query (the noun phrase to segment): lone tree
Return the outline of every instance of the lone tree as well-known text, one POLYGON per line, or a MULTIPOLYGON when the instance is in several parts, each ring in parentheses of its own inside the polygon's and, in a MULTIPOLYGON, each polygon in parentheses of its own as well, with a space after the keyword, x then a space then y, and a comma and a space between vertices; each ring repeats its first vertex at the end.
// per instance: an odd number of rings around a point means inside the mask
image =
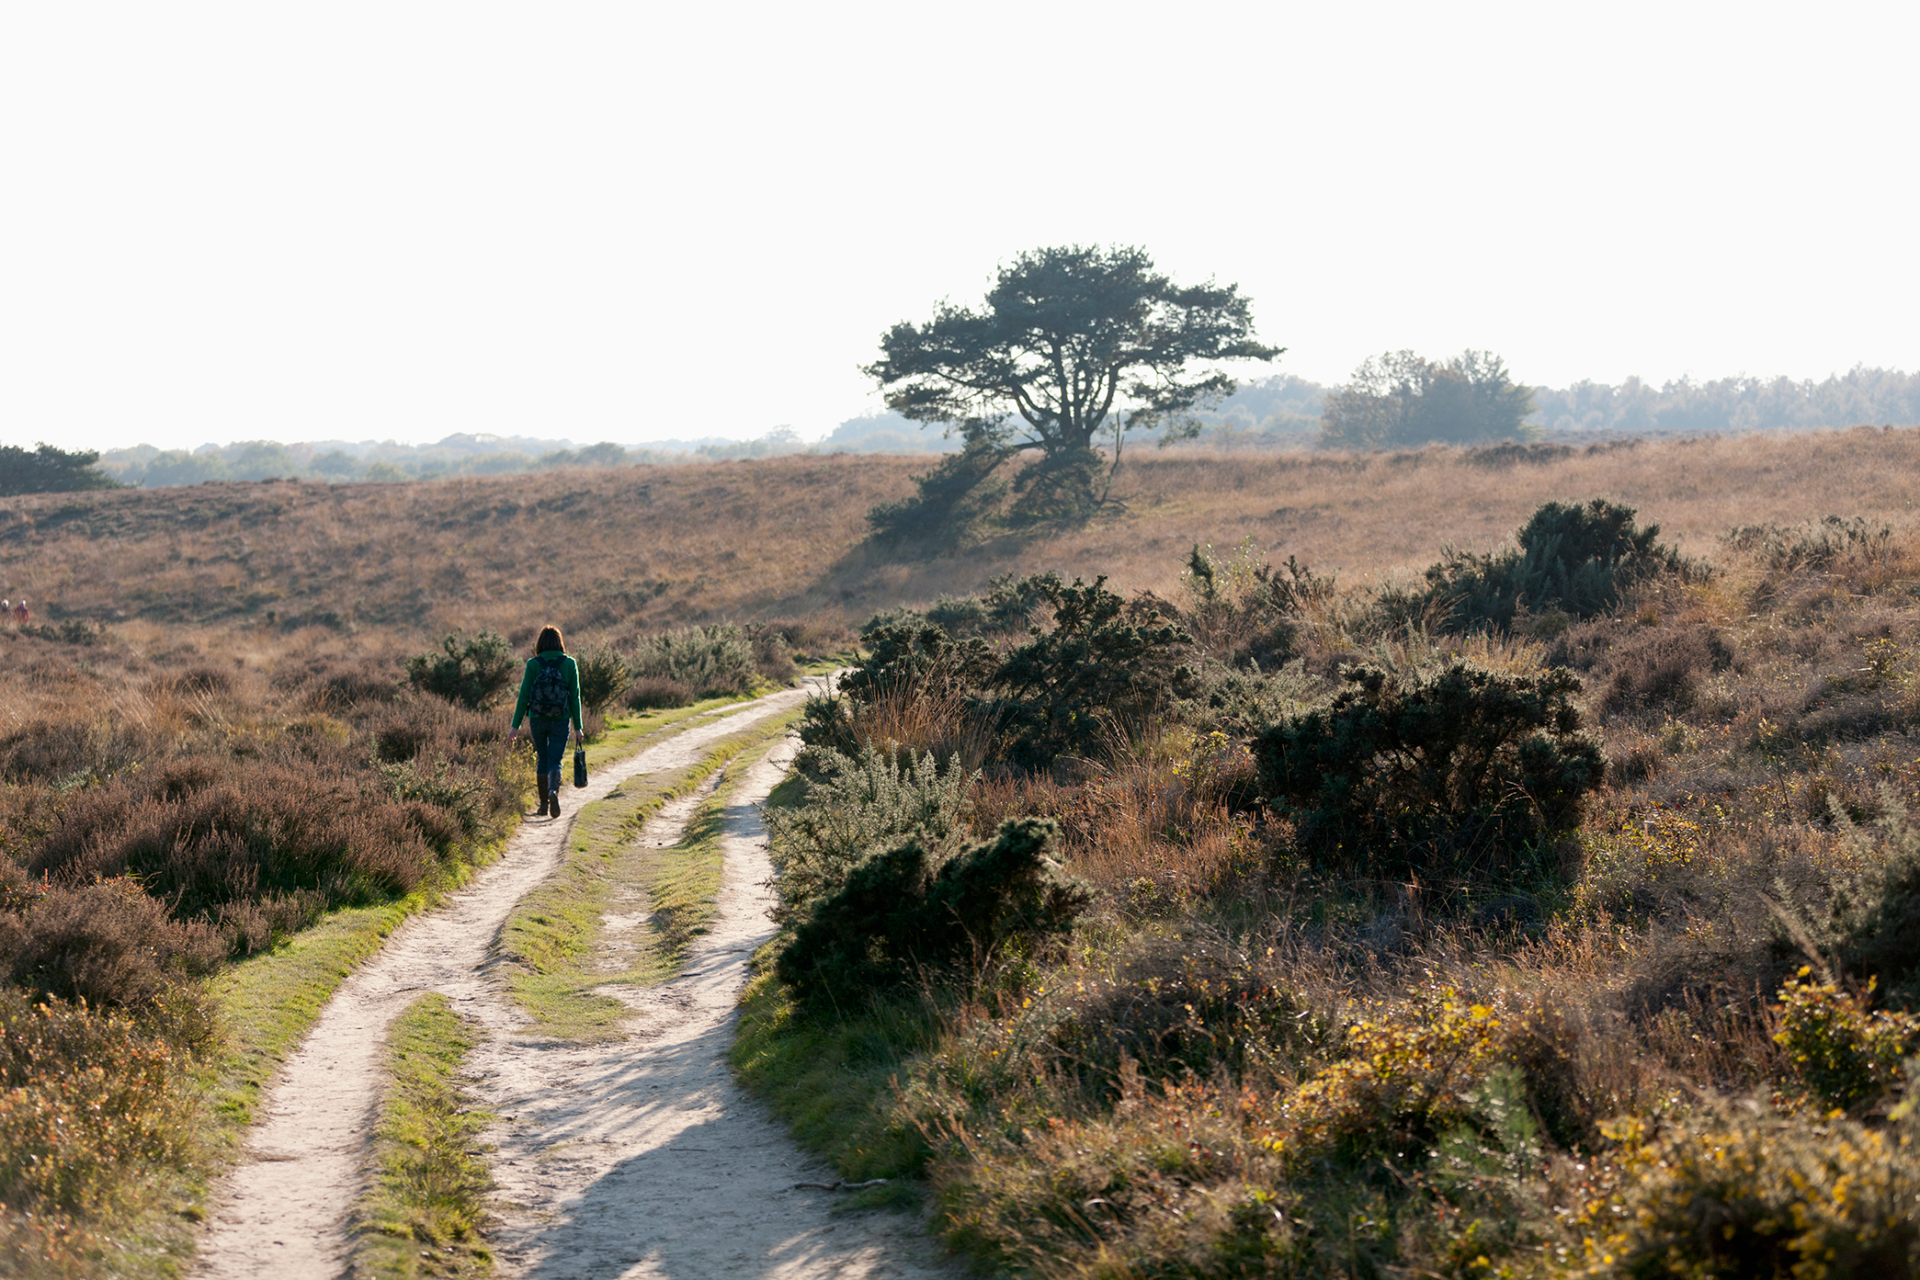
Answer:
MULTIPOLYGON (((1165 424, 1178 436, 1198 429, 1181 414, 1231 393, 1236 383, 1224 373, 1195 363, 1232 359, 1271 360, 1283 351, 1255 341, 1249 301, 1232 285, 1175 286, 1142 249, 1069 246, 1031 250, 1002 268, 980 311, 943 302, 925 325, 901 321, 881 337, 881 359, 861 370, 879 382, 889 408, 914 421, 943 424, 966 440, 965 462, 950 479, 978 483, 1002 460, 1024 449, 1038 448, 1043 460, 1020 478, 1034 514, 1078 514, 1105 499, 1094 490, 1117 467, 1123 434, 1165 424), (1110 435, 1114 449, 1110 462, 1099 455, 1094 442, 1110 435)), ((902 532, 917 505, 911 501, 892 509, 902 532)))
POLYGON ((1331 447, 1361 449, 1414 446, 1431 442, 1460 443, 1497 439, 1529 438, 1536 433, 1523 422, 1534 411, 1533 390, 1513 383, 1501 358, 1490 351, 1468 351, 1446 363, 1428 360, 1407 349, 1364 361, 1355 372, 1350 383, 1327 396, 1322 414, 1322 443, 1331 447))

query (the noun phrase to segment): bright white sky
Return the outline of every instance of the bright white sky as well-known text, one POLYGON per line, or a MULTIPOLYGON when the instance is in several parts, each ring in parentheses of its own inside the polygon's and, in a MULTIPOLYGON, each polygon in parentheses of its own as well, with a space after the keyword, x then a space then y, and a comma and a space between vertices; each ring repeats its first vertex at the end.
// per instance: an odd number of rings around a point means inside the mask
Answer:
POLYGON ((938 298, 977 302, 998 263, 1027 248, 1066 242, 1138 243, 1178 280, 1236 281, 1252 298, 1261 337, 1289 348, 1276 369, 1340 382, 1365 355, 1407 346, 1434 357, 1490 347, 1529 383, 1780 373, 1818 378, 1855 364, 1920 367, 1913 78, 1920 8, 1913 4, 1046 3, 734 5, 635 3, 13 3, 0 15, 0 441, 80 447, 331 438, 431 441, 457 430, 628 442, 712 434, 750 438, 785 423, 811 438, 878 403, 859 371, 892 321, 927 318, 938 298))

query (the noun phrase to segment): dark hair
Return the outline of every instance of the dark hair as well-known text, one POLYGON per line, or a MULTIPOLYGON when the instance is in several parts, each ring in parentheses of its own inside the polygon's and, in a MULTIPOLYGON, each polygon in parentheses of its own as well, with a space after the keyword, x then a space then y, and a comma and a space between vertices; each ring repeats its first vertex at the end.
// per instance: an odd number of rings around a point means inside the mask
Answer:
POLYGON ((536 644, 535 653, 539 654, 551 651, 565 652, 564 641, 560 630, 557 626, 547 625, 540 631, 536 644))

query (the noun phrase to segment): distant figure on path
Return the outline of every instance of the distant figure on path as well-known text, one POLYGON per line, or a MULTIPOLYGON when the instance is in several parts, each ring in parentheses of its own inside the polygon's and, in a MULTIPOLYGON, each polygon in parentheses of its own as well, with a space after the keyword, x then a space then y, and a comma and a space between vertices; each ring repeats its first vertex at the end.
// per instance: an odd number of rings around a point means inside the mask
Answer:
POLYGON ((13 617, 13 605, 10 599, 0 600, 0 620, 11 624, 13 617))
POLYGON ((26 598, 21 598, 14 607, 13 616, 15 622, 22 627, 31 623, 31 615, 26 598))
POLYGON ((530 731, 535 750, 540 799, 539 816, 560 817, 561 766, 570 722, 577 742, 584 741, 578 668, 574 660, 566 654, 561 630, 549 624, 539 632, 534 655, 527 660, 508 738, 510 744, 518 738, 523 717, 531 716, 530 731))

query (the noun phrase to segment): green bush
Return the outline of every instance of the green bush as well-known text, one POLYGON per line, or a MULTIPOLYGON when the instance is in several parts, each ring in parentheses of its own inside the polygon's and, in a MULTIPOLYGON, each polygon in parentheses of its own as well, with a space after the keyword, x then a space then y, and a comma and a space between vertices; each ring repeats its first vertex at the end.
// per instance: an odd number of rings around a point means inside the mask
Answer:
POLYGON ((586 709, 600 711, 626 693, 630 684, 630 673, 626 661, 609 645, 602 644, 586 651, 576 657, 582 700, 586 709))
POLYGON ((1617 607, 1623 588, 1637 579, 1682 567, 1677 551, 1656 544, 1659 526, 1635 526, 1633 509, 1596 498, 1584 505, 1549 502, 1541 506, 1516 535, 1517 547, 1484 555, 1448 550, 1442 561, 1426 570, 1427 598, 1457 626, 1489 625, 1506 630, 1522 609, 1537 613, 1553 607, 1579 619, 1617 607))
POLYGON ((784 924, 800 919, 815 901, 843 885, 853 868, 875 851, 893 847, 912 837, 939 854, 965 829, 962 814, 969 791, 977 776, 952 767, 941 773, 932 754, 909 755, 904 762, 862 745, 853 757, 828 749, 815 751, 815 768, 825 775, 825 781, 810 788, 803 806, 767 810, 766 819, 771 857, 780 876, 776 884, 782 901, 775 918, 784 924))
POLYGON ((1103 575, 1089 585, 1076 578, 1072 584, 1049 583, 1042 596, 1053 612, 1051 629, 1035 630, 1028 641, 1010 650, 992 679, 1004 732, 1003 751, 1011 761, 1029 767, 1047 767, 1059 754, 1095 754, 1115 732, 1137 732, 1153 714, 1169 709, 1183 693, 1191 692, 1193 672, 1187 665, 1193 638, 1173 620, 1173 608, 1146 596, 1129 602, 1105 588, 1103 575))
POLYGON ((512 686, 521 666, 505 638, 490 630, 463 641, 452 633, 444 638, 441 653, 429 651, 407 659, 406 680, 415 688, 478 710, 495 701, 512 686))
POLYGON ((757 684, 760 675, 752 643, 738 627, 729 623, 711 626, 693 626, 656 634, 641 640, 627 660, 633 679, 663 679, 689 688, 700 698, 745 694, 757 684))
POLYGON ((860 862, 839 889, 817 900, 777 961, 777 973, 802 999, 830 994, 837 998, 903 986, 922 976, 947 976, 981 967, 1008 950, 1030 947, 1048 935, 1065 932, 1091 900, 1091 890, 1064 875, 1051 855, 1060 830, 1053 820, 1028 818, 1004 823, 992 840, 979 843, 942 863, 917 838, 860 862))
POLYGON ((1433 674, 1395 673, 1371 666, 1350 667, 1342 674, 1348 686, 1326 706, 1263 730, 1252 743, 1263 793, 1294 821, 1300 846, 1334 862, 1396 868, 1442 869, 1481 855, 1500 857, 1577 826, 1583 800, 1604 779, 1605 761, 1598 744, 1584 733, 1572 696, 1581 688, 1577 677, 1563 670, 1522 677, 1457 662, 1433 674))

